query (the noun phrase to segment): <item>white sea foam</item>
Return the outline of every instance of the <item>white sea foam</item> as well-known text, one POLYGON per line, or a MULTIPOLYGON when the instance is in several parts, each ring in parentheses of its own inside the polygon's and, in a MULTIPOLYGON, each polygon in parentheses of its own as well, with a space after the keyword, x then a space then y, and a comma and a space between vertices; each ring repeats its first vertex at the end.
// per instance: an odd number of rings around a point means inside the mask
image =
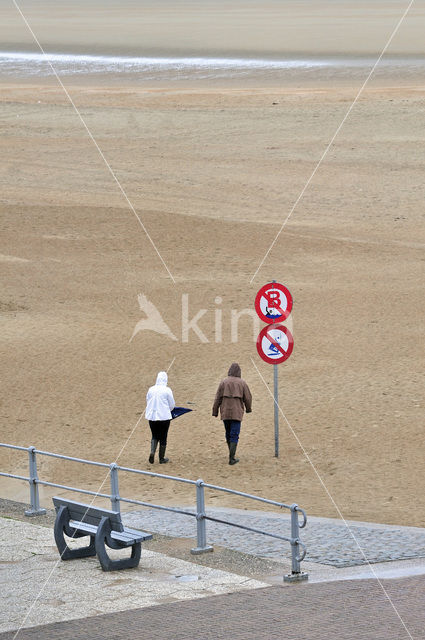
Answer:
MULTIPOLYGON (((308 73, 320 70, 331 69, 338 73, 362 69, 373 66, 374 60, 357 58, 309 59, 287 59, 283 60, 271 59, 230 58, 208 57, 136 57, 68 54, 64 53, 16 52, 0 52, 0 74, 11 75, 15 74, 45 76, 52 74, 52 66, 59 75, 122 73, 136 73, 147 79, 158 77, 165 78, 182 79, 190 76, 202 78, 221 77, 229 77, 266 72, 273 74, 301 72, 308 73)), ((423 59, 384 59, 380 64, 381 68, 398 67, 413 71, 425 65, 423 59)))
POLYGON ((220 69, 239 68, 250 69, 254 68, 263 69, 284 69, 310 66, 317 67, 326 66, 331 63, 324 60, 284 60, 262 59, 226 58, 200 57, 136 57, 114 56, 83 55, 51 53, 0 52, 0 63, 30 63, 36 65, 45 64, 49 62, 76 68, 79 66, 95 68, 102 67, 117 67, 123 70, 137 68, 142 69, 155 67, 176 69, 183 68, 216 68, 220 69))

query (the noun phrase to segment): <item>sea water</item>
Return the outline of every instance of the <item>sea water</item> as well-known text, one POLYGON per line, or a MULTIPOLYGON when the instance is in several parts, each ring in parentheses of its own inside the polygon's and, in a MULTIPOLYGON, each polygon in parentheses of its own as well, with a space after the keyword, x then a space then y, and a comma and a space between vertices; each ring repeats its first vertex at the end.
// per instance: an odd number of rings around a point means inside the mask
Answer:
MULTIPOLYGON (((295 77, 304 78, 315 77, 358 78, 367 75, 377 61, 372 58, 293 58, 281 59, 202 57, 139 57, 96 55, 83 55, 66 53, 17 52, 3 51, 0 55, 0 74, 3 78, 12 77, 47 77, 56 73, 60 76, 70 76, 87 75, 95 76, 112 74, 134 76, 143 81, 167 81, 239 79, 254 80, 265 76, 270 80, 283 80, 295 77)), ((374 73, 381 77, 389 76, 395 72, 407 79, 411 76, 425 73, 425 58, 393 58, 382 58, 374 73)))

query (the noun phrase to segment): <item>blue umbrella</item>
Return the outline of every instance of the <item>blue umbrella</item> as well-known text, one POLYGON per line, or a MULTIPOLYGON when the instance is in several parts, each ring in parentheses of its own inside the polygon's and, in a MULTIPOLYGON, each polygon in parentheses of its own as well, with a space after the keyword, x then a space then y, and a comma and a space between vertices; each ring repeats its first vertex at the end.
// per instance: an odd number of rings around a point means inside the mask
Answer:
POLYGON ((192 409, 183 407, 175 407, 171 412, 172 419, 174 419, 188 412, 192 411, 192 409))

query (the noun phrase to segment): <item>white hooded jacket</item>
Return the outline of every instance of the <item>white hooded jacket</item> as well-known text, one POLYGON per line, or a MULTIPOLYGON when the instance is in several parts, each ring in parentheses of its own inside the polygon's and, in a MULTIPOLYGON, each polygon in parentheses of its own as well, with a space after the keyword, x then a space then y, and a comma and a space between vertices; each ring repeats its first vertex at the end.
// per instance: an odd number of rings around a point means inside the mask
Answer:
POLYGON ((171 390, 167 385, 168 377, 166 372, 160 371, 157 376, 156 384, 149 388, 146 399, 147 403, 145 414, 146 420, 157 421, 171 420, 171 411, 175 406, 173 395, 171 390))

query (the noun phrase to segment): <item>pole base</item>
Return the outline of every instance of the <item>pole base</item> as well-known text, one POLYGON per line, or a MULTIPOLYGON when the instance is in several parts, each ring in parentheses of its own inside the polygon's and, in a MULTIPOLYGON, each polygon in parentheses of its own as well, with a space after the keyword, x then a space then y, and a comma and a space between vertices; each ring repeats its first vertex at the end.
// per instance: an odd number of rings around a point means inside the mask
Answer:
POLYGON ((213 546, 209 546, 201 547, 192 548, 189 552, 193 555, 198 555, 209 552, 213 552, 214 550, 213 546))
POLYGON ((296 573, 295 572, 290 574, 285 575, 283 579, 284 581, 289 583, 300 582, 308 580, 308 573, 304 572, 296 573))
POLYGON ((30 510, 25 510, 25 516, 32 517, 30 516, 45 515, 46 513, 46 509, 42 508, 37 509, 39 510, 35 510, 29 509, 30 510))

